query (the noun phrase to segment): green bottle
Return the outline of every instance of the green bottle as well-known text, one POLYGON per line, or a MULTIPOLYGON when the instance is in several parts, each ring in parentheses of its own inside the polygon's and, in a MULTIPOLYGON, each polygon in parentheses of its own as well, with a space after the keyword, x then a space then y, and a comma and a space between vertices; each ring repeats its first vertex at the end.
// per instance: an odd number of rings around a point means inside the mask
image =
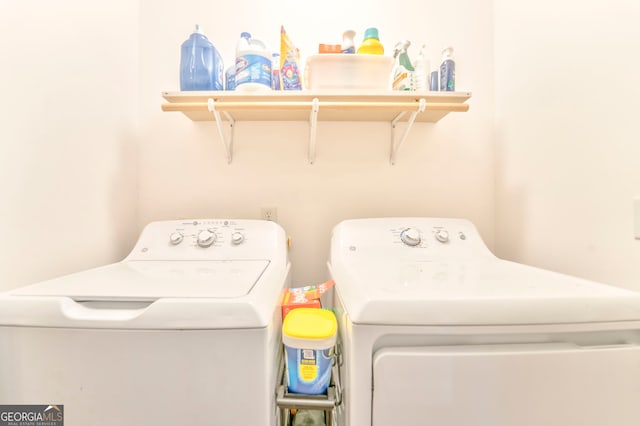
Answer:
POLYGON ((407 50, 410 45, 410 41, 406 40, 395 45, 394 52, 394 57, 396 60, 396 64, 394 68, 392 88, 395 90, 402 90, 404 91, 415 90, 415 80, 414 78, 415 70, 408 55, 407 50))

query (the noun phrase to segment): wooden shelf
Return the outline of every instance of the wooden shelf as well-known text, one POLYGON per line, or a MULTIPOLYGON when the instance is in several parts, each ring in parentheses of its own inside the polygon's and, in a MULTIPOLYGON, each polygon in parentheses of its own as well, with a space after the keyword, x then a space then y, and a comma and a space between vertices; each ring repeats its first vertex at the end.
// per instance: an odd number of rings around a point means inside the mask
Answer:
POLYGON ((468 92, 422 92, 372 91, 365 94, 354 91, 294 91, 274 92, 194 91, 192 92, 163 92, 162 96, 167 102, 162 104, 162 110, 168 112, 181 112, 194 121, 216 121, 219 135, 225 147, 228 163, 232 160, 233 132, 235 121, 306 121, 310 122, 309 163, 315 162, 316 130, 318 121, 381 121, 390 122, 391 128, 390 163, 394 164, 398 150, 405 140, 414 122, 436 122, 451 112, 466 112, 470 108, 466 102, 472 95, 468 92), (407 122, 403 133, 398 139, 396 136, 397 123, 407 122), (226 136, 222 125, 225 120, 230 125, 226 136))
POLYGON ((385 121, 390 122, 396 118, 398 114, 417 110, 420 99, 425 99, 426 104, 425 111, 416 116, 415 122, 437 122, 450 112, 466 112, 470 106, 465 103, 472 95, 468 92, 400 92, 386 91, 363 94, 356 92, 293 91, 289 92, 245 92, 196 91, 192 92, 163 92, 162 96, 167 102, 162 105, 162 111, 178 111, 195 121, 210 121, 215 119, 208 109, 208 99, 213 99, 217 110, 229 112, 236 121, 308 121, 313 99, 317 98, 319 102, 318 121, 385 121))

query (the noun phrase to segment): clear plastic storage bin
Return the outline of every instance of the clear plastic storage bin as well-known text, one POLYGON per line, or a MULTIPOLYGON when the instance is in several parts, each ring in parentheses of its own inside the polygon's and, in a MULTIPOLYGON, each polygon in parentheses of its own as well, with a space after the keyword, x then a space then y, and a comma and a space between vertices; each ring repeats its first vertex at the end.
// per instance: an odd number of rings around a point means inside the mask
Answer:
POLYGON ((306 77, 308 90, 391 90, 391 77, 394 61, 392 57, 377 55, 353 54, 320 54, 307 57, 306 68, 306 77))

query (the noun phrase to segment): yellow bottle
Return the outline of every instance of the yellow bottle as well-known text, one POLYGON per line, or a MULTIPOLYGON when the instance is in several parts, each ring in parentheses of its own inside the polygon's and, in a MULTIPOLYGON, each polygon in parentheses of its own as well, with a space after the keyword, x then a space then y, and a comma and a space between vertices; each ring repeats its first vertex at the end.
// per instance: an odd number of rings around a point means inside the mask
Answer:
POLYGON ((378 29, 373 27, 366 30, 364 36, 364 40, 360 46, 357 51, 358 54, 371 54, 384 55, 384 49, 383 45, 379 42, 378 29))

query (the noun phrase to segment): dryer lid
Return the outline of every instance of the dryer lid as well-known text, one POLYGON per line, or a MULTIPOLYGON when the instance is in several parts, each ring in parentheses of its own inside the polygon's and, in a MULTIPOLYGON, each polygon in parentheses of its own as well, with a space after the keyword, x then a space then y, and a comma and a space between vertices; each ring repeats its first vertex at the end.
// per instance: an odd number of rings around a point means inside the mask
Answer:
POLYGON ((269 260, 220 260, 218 261, 131 261, 121 262, 45 281, 10 291, 12 296, 55 296, 68 297, 78 301, 119 300, 128 301, 146 301, 167 298, 238 298, 249 294, 269 265, 269 260))
POLYGON ((458 262, 454 260, 395 262, 374 262, 358 261, 333 263, 331 268, 337 292, 352 322, 366 324, 441 325, 511 325, 640 321, 640 294, 619 288, 499 259, 458 262))

